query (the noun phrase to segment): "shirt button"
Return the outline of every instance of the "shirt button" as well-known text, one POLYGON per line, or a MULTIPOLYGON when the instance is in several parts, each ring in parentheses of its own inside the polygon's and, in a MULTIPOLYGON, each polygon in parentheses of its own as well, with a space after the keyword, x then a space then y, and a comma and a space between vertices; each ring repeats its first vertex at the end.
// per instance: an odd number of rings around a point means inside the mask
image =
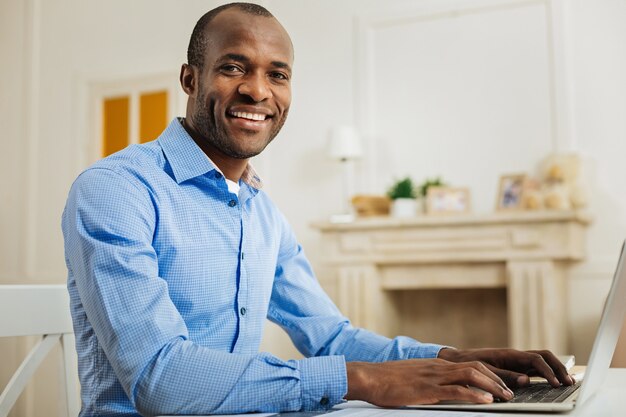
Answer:
POLYGON ((322 397, 320 401, 320 404, 324 406, 328 405, 329 401, 328 397, 322 397))
POLYGON ((221 178, 221 174, 219 172, 215 172, 215 177, 216 179, 220 179, 221 178))
POLYGON ((237 203, 236 200, 232 199, 234 200, 230 200, 228 204, 230 207, 234 207, 237 203))
POLYGON ((240 314, 243 316, 245 316, 247 311, 245 307, 241 307, 240 310, 240 314))

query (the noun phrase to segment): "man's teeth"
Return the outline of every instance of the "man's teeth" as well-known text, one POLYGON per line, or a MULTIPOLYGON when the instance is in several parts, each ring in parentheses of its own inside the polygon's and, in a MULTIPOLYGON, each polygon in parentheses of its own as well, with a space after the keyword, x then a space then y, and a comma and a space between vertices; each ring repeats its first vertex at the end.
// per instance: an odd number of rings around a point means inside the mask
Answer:
POLYGON ((239 118, 243 118, 256 121, 262 121, 266 119, 266 115, 262 114, 249 113, 243 112, 231 112, 230 114, 234 116, 239 118))

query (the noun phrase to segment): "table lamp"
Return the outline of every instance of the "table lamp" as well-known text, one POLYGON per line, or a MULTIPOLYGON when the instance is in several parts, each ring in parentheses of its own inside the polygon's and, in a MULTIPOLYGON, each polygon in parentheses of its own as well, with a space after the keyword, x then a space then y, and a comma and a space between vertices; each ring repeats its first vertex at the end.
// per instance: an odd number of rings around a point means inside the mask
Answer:
POLYGON ((328 151, 331 158, 339 160, 341 164, 343 173, 342 196, 342 213, 331 216, 331 222, 349 222, 354 220, 354 216, 350 200, 354 192, 354 161, 362 156, 362 149, 358 132, 351 126, 337 126, 330 129, 328 151))

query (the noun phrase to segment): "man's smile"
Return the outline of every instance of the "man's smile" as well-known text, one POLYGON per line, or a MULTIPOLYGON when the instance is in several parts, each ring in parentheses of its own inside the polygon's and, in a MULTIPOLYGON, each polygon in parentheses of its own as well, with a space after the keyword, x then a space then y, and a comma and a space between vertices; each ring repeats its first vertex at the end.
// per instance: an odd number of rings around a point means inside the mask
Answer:
POLYGON ((259 132, 267 127, 272 123, 273 115, 271 111, 265 108, 250 106, 234 106, 229 109, 226 112, 227 119, 237 127, 250 131, 255 131, 259 132))
POLYGON ((265 114, 255 113, 241 112, 229 111, 228 114, 233 117, 246 119, 256 121, 260 121, 267 120, 265 119, 272 117, 265 114))

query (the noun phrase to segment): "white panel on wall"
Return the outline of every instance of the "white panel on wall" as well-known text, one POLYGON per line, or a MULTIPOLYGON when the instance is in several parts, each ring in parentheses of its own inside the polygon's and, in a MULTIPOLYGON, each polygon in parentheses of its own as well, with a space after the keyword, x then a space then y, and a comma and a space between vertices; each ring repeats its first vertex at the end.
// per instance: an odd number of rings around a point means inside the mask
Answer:
POLYGON ((542 2, 528 2, 519 4, 456 10, 410 15, 404 14, 364 23, 369 33, 362 39, 369 66, 364 66, 366 119, 373 142, 370 147, 369 162, 375 171, 370 186, 375 191, 385 190, 392 178, 409 175, 419 182, 426 177, 440 175, 453 185, 471 187, 475 211, 489 211, 493 210, 498 177, 503 173, 533 171, 538 161, 554 148, 553 78, 551 48, 551 32, 546 4, 542 2))

